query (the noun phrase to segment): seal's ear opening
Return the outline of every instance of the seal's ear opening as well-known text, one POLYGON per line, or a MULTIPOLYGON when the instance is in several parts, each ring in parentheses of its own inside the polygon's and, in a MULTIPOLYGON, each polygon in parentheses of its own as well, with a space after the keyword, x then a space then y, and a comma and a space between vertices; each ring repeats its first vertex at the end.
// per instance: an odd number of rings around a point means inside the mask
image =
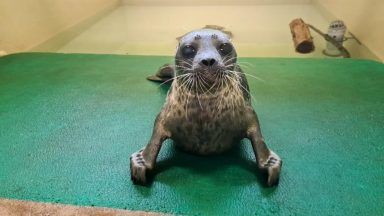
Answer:
POLYGON ((169 64, 164 64, 164 65, 160 67, 155 75, 150 75, 152 76, 147 77, 148 80, 156 82, 166 82, 171 80, 174 76, 175 71, 173 66, 169 64))

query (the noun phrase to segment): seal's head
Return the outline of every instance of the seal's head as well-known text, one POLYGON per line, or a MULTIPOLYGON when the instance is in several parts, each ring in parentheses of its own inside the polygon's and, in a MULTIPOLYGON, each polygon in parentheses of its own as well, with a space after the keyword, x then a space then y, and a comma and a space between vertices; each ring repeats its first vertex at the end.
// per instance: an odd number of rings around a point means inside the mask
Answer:
POLYGON ((228 35, 218 30, 208 29, 202 29, 188 33, 182 37, 179 41, 178 49, 177 49, 175 61, 176 67, 176 76, 179 76, 183 80, 187 79, 201 84, 207 87, 213 86, 222 80, 224 75, 229 74, 228 72, 234 71, 237 55, 228 35))

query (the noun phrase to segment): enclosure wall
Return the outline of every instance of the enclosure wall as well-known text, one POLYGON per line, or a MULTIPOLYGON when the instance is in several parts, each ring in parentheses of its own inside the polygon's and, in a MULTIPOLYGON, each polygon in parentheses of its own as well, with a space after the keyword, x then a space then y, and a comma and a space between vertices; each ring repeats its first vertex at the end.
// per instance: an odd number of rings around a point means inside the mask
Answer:
POLYGON ((51 38, 55 35, 88 18, 107 8, 111 8, 118 4, 119 0, 57 0, 53 1, 43 0, 36 0, 32 1, 26 0, 21 1, 9 0, 0 0, 0 52, 1 54, 18 52, 27 50, 51 38))
POLYGON ((328 11, 333 16, 344 21, 351 32, 353 32, 356 36, 365 45, 379 58, 384 62, 384 44, 383 40, 384 36, 384 28, 382 27, 384 22, 384 18, 383 14, 384 10, 384 1, 380 0, 313 0, 314 3, 317 4, 325 10, 323 11, 328 11))

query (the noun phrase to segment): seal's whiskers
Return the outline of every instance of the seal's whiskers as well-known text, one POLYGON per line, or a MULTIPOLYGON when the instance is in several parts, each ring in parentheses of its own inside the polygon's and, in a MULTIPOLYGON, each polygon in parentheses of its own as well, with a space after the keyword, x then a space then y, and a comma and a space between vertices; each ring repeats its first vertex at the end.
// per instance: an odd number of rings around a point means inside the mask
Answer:
MULTIPOLYGON (((240 83, 242 82, 238 82, 238 86, 240 87, 249 94, 252 100, 256 103, 257 103, 256 99, 252 93, 245 87, 240 83)), ((230 73, 234 73, 235 74, 233 71, 227 71, 230 73)), ((237 74, 236 76, 238 76, 237 74)))
POLYGON ((238 74, 244 74, 253 78, 254 78, 259 81, 266 82, 265 80, 261 78, 251 74, 245 72, 241 72, 229 70, 226 71, 232 72, 238 74))
POLYGON ((236 63, 242 67, 249 68, 254 68, 254 65, 248 62, 240 61, 239 61, 236 63))
POLYGON ((176 79, 183 77, 189 76, 190 74, 191 73, 187 73, 185 74, 179 75, 169 79, 163 82, 158 86, 159 88, 163 85, 176 79))

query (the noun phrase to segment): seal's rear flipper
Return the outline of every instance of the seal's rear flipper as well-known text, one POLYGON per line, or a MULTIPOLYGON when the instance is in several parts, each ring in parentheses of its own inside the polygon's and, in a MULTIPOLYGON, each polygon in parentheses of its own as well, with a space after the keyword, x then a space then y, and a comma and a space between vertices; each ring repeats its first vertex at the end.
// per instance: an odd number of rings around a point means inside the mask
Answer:
POLYGON ((152 76, 148 76, 147 79, 148 80, 155 82, 165 82, 173 78, 169 77, 171 78, 159 77, 156 75, 150 75, 152 76))
POLYGON ((169 64, 163 64, 165 65, 161 66, 155 75, 150 75, 152 76, 147 77, 148 80, 156 82, 163 82, 172 81, 170 80, 174 77, 175 71, 173 66, 169 64))

